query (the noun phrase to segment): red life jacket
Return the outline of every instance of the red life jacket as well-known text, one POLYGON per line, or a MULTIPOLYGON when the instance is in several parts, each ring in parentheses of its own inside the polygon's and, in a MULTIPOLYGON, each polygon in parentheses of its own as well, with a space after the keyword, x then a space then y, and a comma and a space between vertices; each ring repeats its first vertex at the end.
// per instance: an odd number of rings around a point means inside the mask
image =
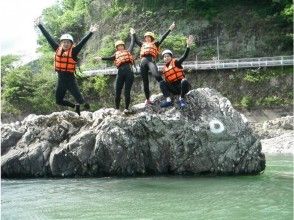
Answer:
POLYGON ((181 79, 185 78, 184 72, 182 68, 178 68, 175 64, 176 59, 174 57, 169 64, 168 66, 164 65, 162 74, 163 74, 166 81, 170 83, 180 80, 183 80, 181 79))
POLYGON ((159 48, 155 45, 154 41, 149 43, 148 42, 144 42, 142 45, 140 52, 140 56, 141 58, 147 56, 147 55, 151 55, 154 59, 156 59, 159 53, 159 48))
POLYGON ((61 46, 56 50, 55 57, 55 71, 59 71, 66 72, 74 73, 76 69, 76 66, 77 62, 73 59, 72 55, 72 51, 73 47, 72 47, 68 50, 67 51, 63 51, 63 54, 62 52, 62 48, 61 46))
POLYGON ((129 63, 133 63, 134 60, 132 55, 129 51, 125 50, 121 50, 123 51, 116 51, 115 54, 115 61, 114 61, 117 68, 119 68, 122 64, 129 63))

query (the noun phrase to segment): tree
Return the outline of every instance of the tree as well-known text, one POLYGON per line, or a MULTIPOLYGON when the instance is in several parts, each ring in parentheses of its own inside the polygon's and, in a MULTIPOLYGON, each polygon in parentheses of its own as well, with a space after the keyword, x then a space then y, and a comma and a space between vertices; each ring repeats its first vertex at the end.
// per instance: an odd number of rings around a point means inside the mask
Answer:
MULTIPOLYGON (((32 95, 34 91, 34 87, 32 83, 32 79, 33 77, 31 71, 28 67, 24 66, 21 67, 12 69, 12 70, 6 73, 6 74, 3 78, 2 98, 8 103, 16 109, 21 111, 23 112, 30 111, 32 104, 32 95)), ((4 110, 5 112, 5 106, 3 106, 4 110)))
POLYGON ((14 64, 20 60, 20 56, 19 55, 15 55, 11 54, 9 55, 1 56, 1 69, 2 79, 5 75, 5 74, 15 68, 15 65, 14 64))

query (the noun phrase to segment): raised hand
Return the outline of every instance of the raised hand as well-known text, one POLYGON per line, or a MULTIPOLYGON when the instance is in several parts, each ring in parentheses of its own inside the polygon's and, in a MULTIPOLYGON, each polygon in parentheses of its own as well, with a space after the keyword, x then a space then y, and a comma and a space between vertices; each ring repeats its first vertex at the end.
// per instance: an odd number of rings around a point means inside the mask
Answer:
POLYGON ((89 31, 92 32, 96 32, 99 26, 98 24, 92 24, 90 27, 89 31))
POLYGON ((175 22, 173 22, 169 28, 169 30, 173 30, 175 27, 175 22))
POLYGON ((186 42, 187 43, 187 47, 189 47, 193 44, 194 38, 192 35, 189 35, 186 42))
POLYGON ((98 56, 93 59, 96 61, 101 61, 102 59, 102 57, 98 56))
POLYGON ((41 25, 41 16, 37 17, 34 21, 34 26, 37 27, 40 23, 41 25))
POLYGON ((130 28, 130 32, 131 34, 135 34, 135 32, 134 28, 130 28))

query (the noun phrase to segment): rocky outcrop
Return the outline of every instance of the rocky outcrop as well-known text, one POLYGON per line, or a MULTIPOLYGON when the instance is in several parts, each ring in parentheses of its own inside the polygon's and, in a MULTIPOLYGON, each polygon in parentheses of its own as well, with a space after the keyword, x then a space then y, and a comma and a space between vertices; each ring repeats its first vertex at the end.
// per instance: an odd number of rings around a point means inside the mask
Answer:
POLYGON ((266 121, 262 123, 251 123, 250 127, 251 126, 253 130, 261 140, 262 146, 262 151, 265 153, 275 154, 276 153, 281 153, 294 154, 294 133, 293 129, 294 121, 294 116, 287 116, 285 117, 278 118, 266 121))
POLYGON ((228 99, 220 95, 217 91, 205 88, 190 91, 187 95, 187 109, 181 110, 176 106, 164 110, 159 107, 160 96, 155 97, 155 105, 147 107, 140 105, 134 106, 135 113, 131 115, 125 115, 115 109, 101 109, 93 113, 84 111, 80 117, 75 113, 70 111, 58 112, 48 115, 31 115, 20 122, 2 125, 2 138, 1 161, 2 177, 39 177, 60 176, 64 177, 79 176, 129 176, 174 174, 178 175, 185 174, 200 174, 204 173, 237 175, 242 174, 257 174, 265 170, 265 157, 261 150, 260 140, 254 135, 246 120, 246 118, 235 110, 228 99))
POLYGON ((254 122, 250 123, 253 130, 261 139, 267 139, 277 137, 286 133, 292 133, 293 131, 294 120, 294 116, 288 116, 284 117, 276 118, 272 120, 268 120, 262 123, 254 122))

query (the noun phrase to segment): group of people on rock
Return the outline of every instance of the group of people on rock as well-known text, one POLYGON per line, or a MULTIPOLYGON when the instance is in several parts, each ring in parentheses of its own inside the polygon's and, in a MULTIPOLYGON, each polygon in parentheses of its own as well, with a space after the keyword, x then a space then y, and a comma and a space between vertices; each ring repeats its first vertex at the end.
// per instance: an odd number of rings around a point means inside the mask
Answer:
MULTIPOLYGON (((186 104, 184 97, 188 93, 190 86, 184 75, 182 64, 188 55, 193 41, 193 37, 189 36, 186 41, 187 44, 185 52, 179 59, 174 58, 172 51, 168 49, 164 50, 162 54, 165 64, 161 73, 159 73, 158 68, 156 64, 156 60, 159 54, 159 46, 175 27, 175 23, 173 23, 165 34, 157 41, 153 32, 145 32, 143 42, 139 40, 133 28, 130 29, 131 38, 131 42, 127 50, 124 41, 120 40, 116 41, 114 45, 116 51, 112 56, 106 57, 96 57, 96 61, 105 60, 110 60, 114 62, 118 70, 116 79, 115 94, 115 108, 119 109, 120 105, 121 95, 124 86, 125 104, 124 114, 130 114, 131 90, 134 80, 134 74, 132 66, 134 63, 134 57, 132 54, 135 42, 140 48, 140 72, 143 82, 144 91, 146 99, 144 105, 153 105, 150 99, 149 80, 149 71, 159 84, 165 100, 159 105, 164 108, 174 105, 170 95, 179 95, 179 104, 180 108, 185 108, 186 104)), ((80 116, 81 106, 86 110, 90 110, 90 105, 84 99, 80 91, 76 81, 75 74, 79 52, 85 44, 97 29, 97 25, 92 25, 89 30, 89 33, 75 46, 73 38, 70 34, 64 34, 59 38, 59 43, 54 40, 43 26, 38 18, 35 22, 43 34, 54 51, 56 51, 54 60, 55 70, 58 74, 58 80, 56 92, 56 103, 59 105, 72 107, 80 116), (67 90, 71 93, 77 103, 76 104, 64 99, 67 90)))

